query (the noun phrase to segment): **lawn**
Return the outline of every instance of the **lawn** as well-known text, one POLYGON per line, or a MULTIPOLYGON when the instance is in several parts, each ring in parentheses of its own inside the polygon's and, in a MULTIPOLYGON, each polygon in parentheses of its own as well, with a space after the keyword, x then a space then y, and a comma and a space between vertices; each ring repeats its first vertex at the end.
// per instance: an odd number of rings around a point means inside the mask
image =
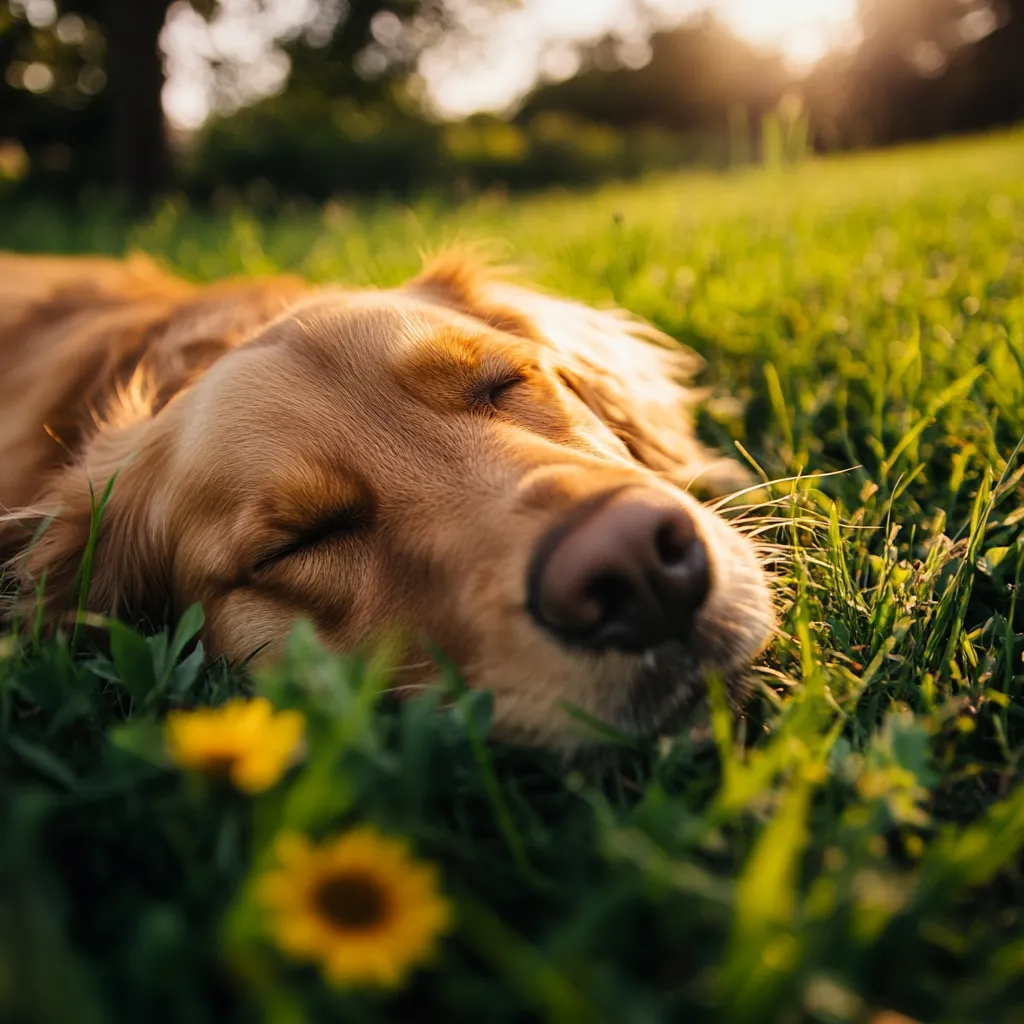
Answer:
POLYGON ((94 204, 72 213, 30 203, 0 210, 0 247, 55 251, 147 251, 192 278, 287 269, 320 280, 389 284, 417 269, 420 252, 454 240, 487 240, 541 284, 585 300, 630 307, 705 356, 710 395, 699 424, 708 441, 759 467, 775 501, 756 510, 776 551, 783 627, 761 663, 751 704, 735 716, 712 679, 709 700, 678 735, 645 744, 613 743, 600 761, 575 764, 486 742, 490 703, 439 671, 439 689, 398 706, 380 698, 388 660, 357 663, 324 655, 301 627, 283 664, 250 676, 187 652, 198 612, 149 642, 116 625, 104 653, 82 635, 39 640, 30 627, 0 634, 0 1020, 21 1022, 306 1020, 525 1021, 930 1022, 1024 1022, 1024 615, 1015 608, 1024 557, 1020 440, 1024 432, 1024 132, 727 176, 679 175, 587 192, 516 198, 488 195, 456 208, 439 201, 298 207, 260 216, 237 207, 198 213, 173 202, 133 226, 94 204), (324 983, 316 968, 283 952, 257 880, 273 867, 281 833, 327 840, 361 826, 406 839, 411 855, 436 867, 452 923, 433 960, 387 993, 324 983), (169 709, 221 702, 252 689, 305 716, 304 760, 273 787, 253 795, 175 767, 160 725, 169 709))

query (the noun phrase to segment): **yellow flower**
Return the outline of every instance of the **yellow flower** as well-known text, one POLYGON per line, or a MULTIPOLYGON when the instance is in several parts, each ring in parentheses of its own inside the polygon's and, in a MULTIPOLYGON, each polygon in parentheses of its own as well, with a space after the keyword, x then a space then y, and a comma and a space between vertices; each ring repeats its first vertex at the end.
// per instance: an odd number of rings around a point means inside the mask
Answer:
POLYGON ((263 876, 258 883, 258 896, 273 912, 272 933, 278 946, 292 957, 318 962, 329 980, 340 985, 369 984, 390 987, 401 985, 412 966, 432 956, 439 936, 450 925, 450 908, 439 892, 435 868, 411 859, 403 842, 383 837, 368 828, 359 828, 316 847, 297 834, 282 835, 275 846, 280 868, 263 876))
POLYGON ((218 707, 168 713, 165 725, 165 737, 171 757, 180 767, 227 776, 238 789, 251 793, 263 791, 274 785, 298 756, 304 728, 304 717, 297 711, 276 712, 268 700, 260 697, 250 700, 232 700, 218 707))

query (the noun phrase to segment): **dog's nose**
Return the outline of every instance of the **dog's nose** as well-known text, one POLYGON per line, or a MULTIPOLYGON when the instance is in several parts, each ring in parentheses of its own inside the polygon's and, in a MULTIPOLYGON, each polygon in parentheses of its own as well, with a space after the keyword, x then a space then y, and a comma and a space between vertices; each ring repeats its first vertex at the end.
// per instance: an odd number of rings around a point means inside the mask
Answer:
POLYGON ((633 487, 618 492, 592 509, 571 516, 543 540, 532 563, 528 583, 528 609, 536 621, 567 643, 595 650, 643 651, 667 640, 685 638, 711 586, 707 554, 690 514, 670 496, 653 489, 633 487))

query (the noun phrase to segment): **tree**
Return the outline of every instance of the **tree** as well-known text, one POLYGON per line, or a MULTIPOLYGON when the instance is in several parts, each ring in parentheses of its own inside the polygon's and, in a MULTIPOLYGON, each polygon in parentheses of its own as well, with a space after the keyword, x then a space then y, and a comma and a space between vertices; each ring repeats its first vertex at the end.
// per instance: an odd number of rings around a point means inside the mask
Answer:
POLYGON ((76 180, 83 176, 109 175, 100 143, 105 136, 108 119, 104 57, 106 42, 102 30, 91 17, 70 13, 61 22, 55 5, 41 4, 27 10, 23 3, 0 1, 0 139, 17 141, 27 151, 36 178, 55 177, 76 180))
MULTIPOLYGON (((173 0, 0 0, 0 136, 18 139, 45 172, 50 154, 66 154, 64 180, 76 185, 91 181, 115 185, 134 205, 145 205, 167 184, 171 170, 161 99, 165 78, 159 40, 173 0)), ((298 39, 303 24, 295 25, 294 58, 323 87, 357 90, 361 80, 353 71, 355 55, 372 40, 371 23, 379 12, 395 10, 406 16, 438 5, 407 0, 355 0, 343 5, 334 0, 312 0, 307 10, 331 9, 340 23, 320 57, 298 39)), ((189 5, 210 21, 218 18, 219 0, 176 0, 189 5)), ((275 0, 250 0, 255 14, 275 0)))
POLYGON ((707 16, 670 30, 655 33, 649 40, 649 58, 640 67, 617 66, 616 42, 605 38, 583 55, 584 71, 567 81, 539 88, 527 99, 519 116, 525 121, 544 110, 561 110, 585 119, 622 128, 651 125, 674 131, 725 130, 731 111, 742 107, 754 119, 776 105, 791 81, 780 59, 744 42, 713 17, 707 16))
POLYGON ((146 202, 166 181, 168 162, 161 101, 163 72, 158 40, 171 0, 61 0, 59 7, 54 1, 7 0, 0 7, 0 62, 5 73, 0 103, 4 112, 0 133, 18 138, 34 157, 40 155, 45 169, 47 152, 66 152, 67 177, 77 184, 90 180, 116 184, 134 203, 146 202))
POLYGON ((115 181, 134 204, 145 204, 167 183, 169 164, 161 96, 165 79, 159 47, 159 38, 171 0, 107 0, 108 77, 111 100, 111 141, 115 181))
POLYGON ((1009 123, 1024 117, 1024 0, 860 0, 859 11, 864 40, 851 54, 832 54, 811 73, 806 86, 818 142, 830 148, 886 144, 1009 123))

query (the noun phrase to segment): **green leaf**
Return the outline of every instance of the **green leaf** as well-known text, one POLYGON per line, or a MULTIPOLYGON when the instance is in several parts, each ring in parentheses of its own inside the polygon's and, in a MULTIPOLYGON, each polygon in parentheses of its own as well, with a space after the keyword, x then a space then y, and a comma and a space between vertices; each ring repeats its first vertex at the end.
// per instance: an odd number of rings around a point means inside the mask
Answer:
POLYGON ((1007 556, 1012 552, 1016 551, 1016 547, 1006 546, 988 548, 978 560, 978 569, 983 573, 997 580, 1001 580, 1007 568, 1012 571, 1016 560, 1007 561, 1007 556))
POLYGON ((438 687, 431 688, 404 703, 401 712, 401 781, 406 807, 410 812, 421 813, 426 804, 428 791, 432 780, 430 766, 434 737, 431 726, 439 705, 441 694, 438 687))
POLYGON ((192 652, 173 669, 170 690, 174 695, 179 696, 185 693, 193 684, 201 671, 205 657, 205 651, 202 643, 198 642, 192 652))
POLYGON ((77 611, 72 637, 72 648, 76 647, 79 629, 86 612, 92 577, 95 554, 99 541, 99 535, 102 516, 110 499, 119 471, 114 472, 107 482, 99 502, 96 502, 92 479, 88 481, 91 507, 89 533, 80 564, 76 575, 77 611))
POLYGON ((69 791, 76 791, 79 787, 79 781, 73 772, 57 757, 45 748, 28 742, 14 735, 9 735, 6 740, 6 745, 20 761, 32 768, 46 779, 69 791))
POLYGON ((86 668, 96 677, 105 681, 112 682, 120 682, 120 677, 118 673, 116 665, 109 659, 101 654, 85 662, 86 668))
POLYGON ((737 1021, 758 1021, 762 1019, 762 1006, 771 1002, 774 991, 799 960, 799 935, 795 925, 799 898, 798 883, 799 864, 809 837, 808 826, 811 786, 800 778, 782 795, 776 815, 762 831, 737 881, 732 946, 720 978, 723 996, 732 1006, 725 1019, 737 1021))
POLYGON ((111 747, 151 764, 163 767, 169 764, 161 725, 155 722, 138 720, 124 723, 108 731, 107 740, 111 747))
POLYGON ((146 637, 146 641, 151 652, 151 659, 157 678, 163 680, 168 666, 168 637, 166 629, 158 634, 146 637))
POLYGON ((109 624, 109 630, 112 659, 121 682, 137 702, 144 702, 156 688, 157 680, 154 671, 153 659, 150 647, 142 636, 123 624, 112 620, 109 624))
POLYGON ((632 749, 641 749, 643 745, 638 738, 588 713, 581 708, 569 701, 559 701, 559 706, 571 717, 582 724, 595 740, 632 749))
POLYGON ((197 635, 204 625, 205 619, 202 604, 195 603, 185 611, 179 621, 168 651, 165 672, 165 677, 174 665, 190 641, 197 635))
POLYGON ((489 691, 479 690, 468 690, 457 700, 453 707, 454 715, 474 738, 482 740, 489 734, 493 717, 494 705, 493 695, 489 691))

